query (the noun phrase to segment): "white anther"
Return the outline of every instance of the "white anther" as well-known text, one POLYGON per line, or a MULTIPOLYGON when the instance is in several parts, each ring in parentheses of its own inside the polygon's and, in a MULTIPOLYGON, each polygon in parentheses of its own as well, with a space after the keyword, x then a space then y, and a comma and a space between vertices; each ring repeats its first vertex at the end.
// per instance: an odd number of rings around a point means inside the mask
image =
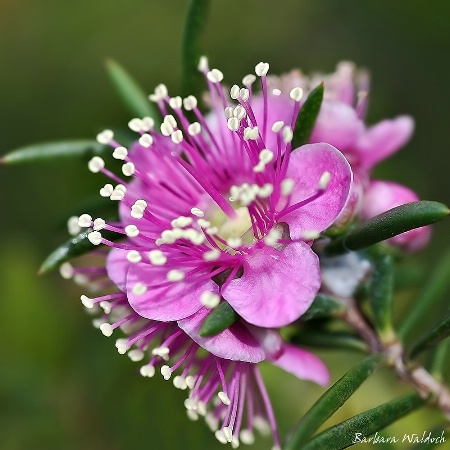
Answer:
POLYGON ((191 208, 190 212, 197 217, 204 217, 205 213, 200 209, 196 207, 192 207, 194 208, 191 208))
POLYGON ((168 123, 167 122, 163 122, 160 127, 161 133, 165 136, 169 136, 174 132, 174 128, 168 123))
POLYGON ((220 70, 216 69, 211 69, 207 74, 207 79, 213 83, 220 83, 223 79, 223 74, 220 70))
POLYGON ((167 261, 167 257, 165 256, 161 250, 160 250, 154 249, 156 250, 151 250, 148 254, 151 264, 156 266, 160 266, 164 265, 167 261))
POLYGON ((242 105, 238 105, 234 108, 233 112, 233 116, 239 118, 237 119, 242 120, 246 115, 247 114, 245 109, 242 105))
POLYGON ((122 165, 122 173, 126 176, 132 176, 135 172, 135 166, 132 162, 128 162, 122 165))
POLYGON ((96 140, 101 144, 106 145, 110 143, 114 136, 114 134, 112 130, 106 129, 97 135, 96 140))
POLYGON ((168 93, 167 87, 163 84, 159 84, 155 89, 154 94, 149 95, 149 99, 154 102, 158 102, 165 99, 167 97, 168 93))
POLYGON ((112 325, 108 323, 102 323, 99 328, 101 332, 102 332, 104 336, 109 337, 112 335, 113 331, 112 325))
POLYGON ((220 297, 218 294, 208 291, 204 291, 200 296, 200 300, 201 304, 208 308, 215 308, 220 302, 220 297))
POLYGON ((132 293, 137 296, 140 296, 147 292, 147 286, 144 284, 139 282, 135 284, 132 289, 132 293))
POLYGON ((258 173, 263 172, 265 169, 265 165, 264 163, 260 161, 258 164, 253 167, 253 172, 258 173))
POLYGON ((191 410, 195 411, 197 407, 197 403, 194 399, 190 398, 188 398, 184 401, 184 405, 187 410, 191 410))
POLYGON ((283 196, 287 196, 291 194, 293 190, 295 183, 293 179, 289 178, 286 178, 282 180, 280 184, 281 190, 281 192, 283 196))
POLYGON ((267 164, 272 161, 274 157, 274 153, 271 150, 267 149, 263 149, 259 154, 259 160, 265 164, 267 164))
POLYGON ((211 227, 207 229, 206 230, 206 234, 211 235, 217 234, 218 230, 218 228, 216 227, 211 227))
POLYGON ((232 431, 230 427, 224 427, 223 426, 222 431, 227 441, 228 442, 232 442, 233 437, 232 435, 232 431))
POLYGON ((127 225, 124 230, 125 230, 126 235, 129 237, 134 237, 138 236, 140 232, 136 225, 130 224, 132 225, 127 225))
POLYGON ((219 391, 217 395, 220 400, 224 405, 228 406, 232 403, 231 402, 228 396, 225 392, 221 391, 219 391))
POLYGON ((247 429, 243 429, 240 433, 240 439, 242 442, 243 443, 247 445, 251 445, 254 443, 255 439, 254 435, 252 431, 247 429))
POLYGON ((185 231, 184 230, 183 237, 186 239, 190 241, 195 245, 199 245, 203 244, 206 238, 202 232, 198 232, 197 230, 193 229, 189 229, 185 231))
POLYGON ((188 375, 186 378, 186 382, 187 386, 190 390, 194 389, 196 382, 196 377, 191 375, 188 375))
POLYGON ((144 352, 139 349, 134 349, 128 352, 128 356, 133 362, 137 362, 142 360, 143 359, 145 355, 144 352))
POLYGON ((163 120, 174 128, 178 127, 177 126, 177 123, 175 117, 173 115, 169 114, 165 116, 163 120))
POLYGON ((114 189, 112 185, 112 184, 107 183, 109 184, 105 184, 103 188, 100 189, 100 195, 103 197, 110 197, 113 192, 114 189))
POLYGON ((192 224, 193 222, 193 217, 181 216, 171 221, 171 225, 175 228, 176 227, 183 228, 192 224))
POLYGON ((208 426, 212 432, 215 432, 218 428, 218 419, 212 413, 208 413, 205 417, 205 421, 208 426))
POLYGON ((74 270, 72 265, 70 263, 66 262, 59 267, 59 269, 60 275, 65 279, 70 279, 72 278, 74 274, 74 270))
POLYGON ((88 169, 93 173, 97 173, 103 169, 105 165, 104 161, 102 158, 98 156, 94 156, 88 163, 88 169))
POLYGON ((120 160, 125 160, 128 154, 128 150, 124 147, 123 146, 119 146, 114 149, 113 154, 112 153, 113 158, 120 160))
POLYGON ((116 187, 113 191, 110 197, 111 200, 116 201, 120 201, 124 198, 125 194, 125 193, 123 190, 119 189, 116 187))
POLYGON ((128 342, 128 340, 123 338, 119 338, 121 339, 117 339, 115 345, 118 350, 119 353, 121 354, 125 354, 127 351, 129 347, 128 342))
POLYGON ((255 67, 255 71, 256 75, 262 77, 262 76, 266 76, 269 69, 269 65, 268 63, 260 62, 255 67))
POLYGON ((326 189, 331 179, 331 173, 327 171, 325 171, 321 176, 321 177, 318 184, 319 188, 319 189, 324 190, 326 189))
POLYGON ((281 91, 280 89, 273 89, 272 92, 272 94, 276 96, 280 96, 282 92, 281 91))
POLYGON ((154 125, 154 119, 150 117, 147 116, 142 118, 142 127, 143 131, 149 131, 153 129, 154 125))
POLYGON ((105 220, 101 218, 96 218, 93 223, 93 227, 94 231, 99 231, 105 228, 106 224, 105 220))
POLYGON ((198 67, 197 65, 198 70, 202 72, 206 72, 208 69, 208 58, 205 56, 201 56, 199 60, 198 67))
POLYGON ((215 432, 215 436, 218 441, 223 444, 226 444, 228 442, 222 430, 218 430, 215 432))
POLYGON ((272 130, 274 133, 278 133, 283 127, 284 126, 284 122, 282 121, 276 121, 272 126, 272 130))
POLYGON ((252 85, 256 80, 256 76, 252 74, 249 74, 243 77, 242 82, 243 85, 248 87, 252 85))
POLYGON ((196 97, 192 95, 189 96, 182 100, 184 101, 183 102, 184 108, 188 111, 194 110, 197 106, 197 102, 198 104, 196 97))
POLYGON ((117 185, 116 185, 115 189, 124 193, 126 193, 127 189, 126 186, 122 185, 123 184, 119 184, 117 185))
POLYGON ((199 415, 198 415, 197 411, 191 410, 186 410, 187 417, 192 421, 197 421, 199 419, 199 415))
POLYGON ((174 230, 164 230, 161 234, 161 239, 162 243, 171 244, 173 244, 176 240, 176 238, 174 234, 174 230))
POLYGON ((89 241, 94 245, 100 245, 102 241, 102 236, 100 232, 98 231, 93 231, 87 235, 89 241))
POLYGON ((142 256, 141 255, 138 251, 134 250, 132 250, 127 253, 127 260, 132 263, 138 263, 142 260, 142 256))
POLYGON ((170 368, 171 367, 167 365, 163 365, 160 370, 161 372, 161 374, 166 381, 168 381, 171 377, 172 373, 170 368))
POLYGON ((91 298, 90 298, 85 295, 81 295, 80 297, 81 303, 82 301, 83 306, 89 309, 91 309, 94 307, 94 303, 91 298))
POLYGON ((178 130, 171 134, 171 136, 172 142, 176 144, 181 144, 179 143, 183 142, 183 134, 181 130, 178 130))
POLYGON ((240 444, 239 439, 237 437, 233 436, 232 438, 231 445, 233 449, 235 449, 239 448, 240 444))
POLYGON ((265 419, 260 416, 255 416, 253 420, 254 428, 256 428, 262 435, 266 436, 270 435, 271 429, 269 424, 265 419))
POLYGON ((209 251, 208 251, 203 254, 203 259, 206 261, 214 261, 220 258, 221 254, 221 251, 218 249, 213 249, 209 251))
POLYGON ((299 103, 303 96, 303 89, 300 87, 294 87, 290 92, 290 98, 294 100, 294 101, 299 103))
POLYGON ((234 117, 227 119, 227 126, 230 131, 236 131, 239 129, 240 123, 239 119, 235 117, 234 117))
POLYGON ((274 246, 278 243, 278 241, 281 237, 281 230, 280 230, 273 228, 273 230, 272 228, 266 236, 265 235, 264 241, 267 245, 274 246))
POLYGON ((175 282, 183 280, 185 277, 185 273, 181 271, 176 269, 171 269, 173 270, 168 271, 166 277, 167 280, 170 281, 175 282))
POLYGON ((144 133, 139 139, 139 143, 142 147, 149 148, 153 143, 153 138, 150 134, 144 133))
POLYGON ((106 314, 109 314, 111 312, 112 308, 111 304, 107 301, 101 301, 99 304, 99 306, 103 309, 106 314))
POLYGON ((256 126, 252 128, 250 127, 248 127, 244 129, 244 140, 257 140, 259 136, 259 128, 256 126))
POLYGON ((175 110, 178 109, 180 109, 182 106, 182 98, 179 96, 174 97, 170 98, 169 103, 170 107, 175 110))
POLYGON ((199 122, 192 122, 188 127, 188 131, 189 135, 194 136, 195 136, 201 133, 201 126, 199 122))
MULTIPOLYGON (((89 283, 89 279, 86 275, 80 274, 79 273, 74 275, 73 280, 76 284, 81 285, 85 285, 89 283)), ((92 289, 92 284, 91 287, 92 289)))
POLYGON ((230 90, 230 97, 235 100, 238 99, 240 93, 240 89, 238 85, 237 86, 236 84, 232 86, 230 90))
POLYGON ((139 206, 133 205, 130 213, 131 217, 135 219, 142 219, 144 215, 144 210, 143 208, 139 206))
POLYGON ((282 130, 282 136, 284 143, 288 143, 292 141, 293 137, 293 133, 292 129, 288 126, 285 126, 282 130))
POLYGON ((141 131, 143 128, 143 124, 141 119, 137 118, 133 118, 128 122, 128 126, 132 131, 137 132, 141 131))
POLYGON ((91 226, 92 221, 92 217, 88 214, 82 214, 78 219, 78 225, 83 228, 87 228, 91 226))
POLYGON ((153 365, 149 364, 148 365, 142 366, 140 369, 140 374, 144 377, 148 377, 150 378, 154 376, 155 374, 155 368, 153 365))
POLYGON ((211 226, 211 222, 208 221, 204 219, 200 218, 197 221, 198 225, 203 228, 207 228, 211 226))
POLYGON ((167 360, 170 352, 170 350, 169 348, 165 346, 160 346, 162 347, 156 347, 152 350, 152 354, 158 356, 162 357, 163 359, 167 360))
POLYGON ((271 183, 267 183, 260 187, 257 195, 261 198, 268 198, 272 193, 274 189, 274 187, 271 183))
POLYGON ((198 415, 205 416, 206 416, 207 412, 207 410, 205 402, 198 400, 197 403, 197 411, 198 415))
POLYGON ((320 232, 316 230, 305 230, 301 233, 301 237, 306 240, 312 240, 316 239, 320 237, 320 232))
POLYGON ((245 102, 249 99, 250 94, 248 89, 246 88, 241 88, 239 93, 239 97, 245 102))
POLYGON ((81 231, 81 227, 78 224, 78 216, 73 216, 68 219, 67 224, 68 231, 70 235, 76 235, 81 231))
POLYGON ((147 203, 146 201, 142 199, 137 199, 139 200, 136 200, 134 204, 137 205, 141 206, 141 207, 145 208, 147 207, 147 203))
POLYGON ((229 106, 225 108, 224 112, 227 119, 231 118, 233 117, 233 113, 234 109, 233 107, 229 107, 229 106))
POLYGON ((187 388, 187 386, 186 381, 184 377, 178 375, 174 377, 173 382, 174 387, 181 390, 186 390, 187 388))
POLYGON ((242 240, 241 239, 237 237, 235 237, 228 239, 226 242, 228 246, 232 248, 236 248, 240 246, 242 244, 242 240))

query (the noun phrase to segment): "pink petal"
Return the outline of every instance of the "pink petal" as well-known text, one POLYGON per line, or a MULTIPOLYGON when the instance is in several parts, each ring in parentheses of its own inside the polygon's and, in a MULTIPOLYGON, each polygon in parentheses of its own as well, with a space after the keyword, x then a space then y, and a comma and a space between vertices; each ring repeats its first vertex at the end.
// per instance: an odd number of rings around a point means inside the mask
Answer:
POLYGON ((198 311, 202 306, 200 302, 200 295, 205 291, 217 292, 217 285, 209 278, 197 282, 187 279, 175 282, 167 281, 166 277, 168 268, 151 266, 150 264, 139 263, 137 264, 131 264, 127 276, 127 293, 130 306, 141 316, 149 319, 163 321, 174 321, 182 319, 191 315, 198 311), (133 289, 137 283, 141 283, 146 286, 147 290, 140 295, 134 294, 133 289), (165 287, 157 287, 161 285, 165 287))
POLYGON ((266 355, 265 351, 252 334, 244 325, 238 322, 222 332, 215 336, 203 338, 198 335, 199 331, 204 320, 211 311, 210 309, 203 307, 193 315, 179 321, 178 324, 182 330, 188 334, 196 343, 211 353, 219 357, 233 360, 257 363, 265 359, 266 355))
POLYGON ((323 386, 327 385, 329 383, 330 379, 329 371, 323 361, 313 354, 307 351, 292 345, 285 344, 283 353, 277 358, 270 360, 276 365, 293 374, 299 378, 313 381, 323 386))
POLYGON ((384 120, 368 129, 361 135, 356 143, 354 150, 358 153, 360 163, 363 167, 370 168, 397 151, 410 139, 414 129, 414 122, 412 118, 408 116, 401 116, 395 119, 384 120))
POLYGON ((320 286, 320 273, 317 255, 303 242, 295 242, 290 244, 284 250, 279 251, 269 246, 257 250, 244 261, 244 272, 242 277, 231 281, 223 293, 224 298, 229 302, 241 317, 251 324, 264 327, 278 327, 287 325, 300 317, 310 306, 320 286))
POLYGON ((336 219, 345 206, 349 196, 352 179, 352 172, 349 164, 345 157, 334 147, 325 143, 318 144, 308 144, 297 149, 292 152, 286 177, 293 179, 295 183, 290 201, 291 205, 301 201, 311 196, 316 192, 320 178, 325 171, 330 172, 331 178, 326 190, 322 196, 285 216, 281 220, 289 224, 291 237, 295 239, 301 238, 302 231, 309 230, 321 231, 329 227, 336 219))
POLYGON ((127 251, 120 249, 112 249, 108 254, 106 261, 106 268, 108 276, 119 289, 125 292, 126 290, 126 278, 128 270, 130 266, 130 262, 126 259, 127 251))
POLYGON ((311 143, 326 142, 334 146, 344 153, 348 148, 352 147, 364 129, 363 123, 358 117, 355 111, 350 105, 343 103, 324 100, 322 105, 309 141, 311 143))

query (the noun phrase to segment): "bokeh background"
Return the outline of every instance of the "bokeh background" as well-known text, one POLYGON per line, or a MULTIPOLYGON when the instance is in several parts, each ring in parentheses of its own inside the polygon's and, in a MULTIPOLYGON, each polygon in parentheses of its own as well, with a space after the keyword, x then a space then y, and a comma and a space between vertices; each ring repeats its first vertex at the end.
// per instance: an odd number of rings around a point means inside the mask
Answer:
MULTIPOLYGON (((67 237, 63 224, 75 205, 105 181, 87 171, 84 162, 71 161, 28 166, 0 167, 0 448, 4 450, 49 450, 210 449, 221 448, 203 423, 190 424, 181 405, 185 395, 160 379, 143 379, 137 375, 138 365, 118 354, 112 342, 93 329, 79 302, 80 288, 60 279, 57 274, 37 278, 36 273, 44 256, 67 237)), ((370 69, 373 79, 369 123, 406 112, 416 118, 417 128, 413 139, 403 150, 379 168, 377 175, 410 185, 423 198, 449 202, 450 45, 449 0, 368 0, 324 1, 265 0, 215 1, 204 45, 212 65, 224 71, 228 83, 239 82, 260 60, 270 62, 273 74, 299 66, 305 71, 332 71, 339 60, 351 60, 370 69)), ((114 93, 102 65, 108 56, 119 60, 150 93, 156 84, 164 81, 175 94, 179 81, 180 42, 187 1, 127 0, 80 0, 73 2, 54 0, 0 0, 0 155, 25 144, 76 137, 90 138, 105 127, 122 127, 130 118, 114 93)), ((282 433, 286 433, 323 390, 275 369, 263 367, 282 433)), ((399 317, 418 288, 425 282, 449 242, 448 223, 437 224, 431 246, 399 270, 409 275, 410 288, 396 301, 399 317)), ((328 423, 334 423, 389 399, 406 389, 391 374, 382 374, 365 384, 359 393, 328 423)), ((434 420, 433 412, 418 412, 389 429, 387 435, 424 431, 434 420)), ((341 376, 361 356, 322 350, 321 355, 331 364, 334 380, 341 376)), ((270 448, 262 439, 253 448, 270 448)), ((437 312, 432 310, 425 321, 432 322, 437 312)))

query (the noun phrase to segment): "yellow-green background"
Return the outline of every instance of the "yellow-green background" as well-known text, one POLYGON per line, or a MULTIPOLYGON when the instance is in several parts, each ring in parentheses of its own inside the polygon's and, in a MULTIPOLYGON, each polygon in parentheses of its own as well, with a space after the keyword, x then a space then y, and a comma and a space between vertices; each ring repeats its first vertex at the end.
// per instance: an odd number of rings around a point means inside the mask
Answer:
MULTIPOLYGON (((101 177, 90 174, 80 161, 42 165, 0 168, 0 448, 4 450, 72 450, 209 449, 220 448, 203 423, 190 424, 181 405, 184 395, 158 378, 150 380, 137 376, 137 365, 117 353, 113 343, 90 326, 90 319, 83 311, 78 300, 81 290, 54 274, 41 278, 35 276, 41 261, 50 250, 67 236, 61 226, 74 204, 103 183, 101 177)), ((407 112, 416 118, 417 128, 411 144, 377 170, 378 175, 410 185, 424 198, 449 202, 449 149, 450 3, 446 0, 303 0, 215 0, 204 46, 212 64, 225 72, 225 82, 236 83, 260 61, 269 61, 273 73, 294 68, 331 71, 341 59, 353 60, 371 70, 373 77, 369 122, 407 112)), ((158 82, 165 82, 175 95, 178 82, 181 34, 187 1, 124 0, 0 0, 0 154, 28 143, 74 137, 93 137, 101 128, 123 126, 130 118, 114 94, 102 66, 106 57, 114 57, 129 69, 149 93, 158 82)), ((323 391, 279 371, 264 369, 283 435, 323 391)), ((448 247, 448 222, 437 225, 431 246, 412 262, 411 289, 396 302, 401 313, 414 290, 425 282, 439 253, 448 247)), ((333 422, 388 400, 403 389, 392 375, 370 380, 333 422)), ((433 416, 428 412, 414 415, 392 428, 387 435, 428 430, 433 416)), ((323 352, 335 379, 358 360, 358 356, 323 352)), ((430 311, 428 322, 440 311, 430 311)), ((264 448, 262 439, 253 448, 264 448)))

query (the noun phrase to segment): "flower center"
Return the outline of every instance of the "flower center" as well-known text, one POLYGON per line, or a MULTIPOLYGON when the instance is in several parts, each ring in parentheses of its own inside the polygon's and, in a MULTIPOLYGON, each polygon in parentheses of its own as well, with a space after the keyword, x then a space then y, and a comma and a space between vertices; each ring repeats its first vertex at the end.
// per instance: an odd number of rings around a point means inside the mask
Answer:
POLYGON ((216 207, 212 208, 207 214, 207 219, 211 224, 212 227, 217 228, 217 236, 225 241, 229 241, 235 239, 240 239, 242 243, 249 244, 253 243, 253 235, 250 214, 247 207, 241 206, 235 210, 236 216, 232 218, 228 217, 220 208, 216 207))

